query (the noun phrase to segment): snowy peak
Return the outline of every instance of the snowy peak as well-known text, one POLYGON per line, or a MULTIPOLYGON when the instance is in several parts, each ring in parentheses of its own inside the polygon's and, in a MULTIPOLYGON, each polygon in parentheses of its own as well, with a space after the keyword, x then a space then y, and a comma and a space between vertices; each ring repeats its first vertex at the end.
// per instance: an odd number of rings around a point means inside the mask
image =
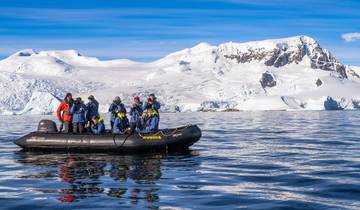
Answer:
POLYGON ((211 46, 210 44, 204 42, 197 44, 197 45, 190 49, 195 52, 201 51, 208 50, 214 46, 211 46))
POLYGON ((101 61, 96 58, 83 56, 76 50, 47 51, 43 51, 37 52, 31 49, 26 49, 18 52, 1 61, 0 71, 14 72, 23 74, 27 74, 53 76, 57 76, 66 75, 72 72, 75 68, 75 66, 108 66, 115 65, 119 63, 123 64, 126 61, 121 61, 115 60, 107 62, 108 61, 101 61))
POLYGON ((40 51, 37 55, 37 56, 42 57, 54 58, 58 60, 71 66, 79 66, 90 67, 94 66, 103 67, 114 67, 124 65, 130 65, 135 64, 137 63, 130 60, 124 59, 120 59, 104 61, 98 59, 98 58, 94 57, 90 57, 82 55, 81 53, 75 50, 59 50, 61 51, 55 50, 57 51, 40 51))
POLYGON ((192 48, 187 49, 173 53, 162 59, 157 62, 160 65, 178 65, 180 70, 186 63, 186 69, 192 69, 193 64, 200 65, 203 63, 202 67, 204 68, 208 67, 218 73, 223 72, 226 67, 235 63, 240 64, 259 62, 263 64, 267 67, 273 67, 277 68, 291 64, 300 64, 310 68, 336 72, 343 78, 347 78, 346 70, 345 66, 337 62, 336 58, 328 51, 320 46, 313 38, 306 36, 296 36, 288 38, 240 43, 230 42, 222 44, 218 46, 212 46, 206 43, 201 43, 192 48))
POLYGON ((19 51, 9 57, 26 57, 31 56, 35 54, 39 54, 37 52, 32 49, 26 49, 19 51))
POLYGON ((44 56, 50 56, 55 57, 60 59, 63 58, 73 59, 82 56, 78 51, 74 50, 64 50, 62 51, 40 51, 39 55, 44 56))
POLYGON ((65 74, 71 72, 73 68, 73 66, 61 59, 47 54, 42 51, 41 52, 37 52, 31 49, 25 49, 27 50, 22 50, 16 53, 1 61, 0 62, 1 68, 0 66, 0 71, 3 71, 16 73, 27 74, 40 75, 57 76, 65 74))
POLYGON ((335 57, 332 56, 330 52, 320 46, 313 38, 306 36, 297 36, 288 38, 281 39, 267 40, 255 42, 239 43, 226 43, 219 46, 219 51, 224 57, 239 63, 247 63, 257 61, 264 63, 266 66, 281 67, 292 63, 299 64, 301 63, 315 69, 319 69, 329 71, 337 71, 343 78, 347 78, 344 65, 338 63, 335 57))
POLYGON ((39 52, 39 56, 41 56, 52 57, 62 61, 71 65, 92 65, 95 63, 99 63, 99 61, 97 58, 82 56, 78 51, 74 50, 64 50, 60 51, 43 51, 39 52))
POLYGON ((200 43, 191 48, 187 48, 170 54, 163 58, 157 61, 158 62, 168 62, 165 60, 172 60, 181 58, 181 57, 194 55, 205 52, 205 53, 216 47, 204 42, 200 43))
POLYGON ((303 45, 314 46, 319 44, 313 38, 306 36, 293 36, 295 37, 291 37, 279 39, 272 39, 257 41, 244 42, 242 43, 230 42, 222 44, 219 45, 220 48, 228 46, 234 48, 238 49, 242 51, 246 50, 250 48, 257 48, 262 49, 269 50, 283 46, 291 47, 301 45, 303 45))

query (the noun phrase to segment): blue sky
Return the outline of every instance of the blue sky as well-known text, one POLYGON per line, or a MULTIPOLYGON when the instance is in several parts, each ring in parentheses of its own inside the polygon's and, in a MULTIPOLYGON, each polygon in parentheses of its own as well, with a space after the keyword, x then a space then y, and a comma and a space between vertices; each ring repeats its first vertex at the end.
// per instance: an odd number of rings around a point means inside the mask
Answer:
POLYGON ((231 41, 237 42, 287 37, 297 35, 307 35, 316 39, 323 47, 328 49, 342 62, 347 64, 360 65, 360 41, 358 37, 348 42, 341 38, 343 33, 360 33, 360 0, 320 0, 316 1, 306 0, 289 1, 271 0, 155 0, 66 0, 0 0, 0 57, 5 57, 21 49, 30 48, 37 50, 62 49, 75 49, 86 55, 99 57, 103 59, 120 58, 127 58, 140 61, 154 60, 171 52, 192 46, 200 42, 215 44, 231 41))

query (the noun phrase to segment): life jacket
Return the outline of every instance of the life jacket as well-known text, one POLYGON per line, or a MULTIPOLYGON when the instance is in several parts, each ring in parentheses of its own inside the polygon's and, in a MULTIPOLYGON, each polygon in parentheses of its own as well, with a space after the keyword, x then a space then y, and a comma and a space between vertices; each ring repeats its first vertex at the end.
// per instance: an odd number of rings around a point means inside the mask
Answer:
POLYGON ((151 116, 153 117, 154 116, 158 116, 158 111, 156 109, 152 109, 151 116))
POLYGON ((126 117, 126 114, 119 112, 117 114, 117 118, 118 116, 121 120, 122 119, 126 117))
POLYGON ((97 120, 97 124, 93 125, 93 127, 97 129, 99 125, 104 123, 104 119, 101 117, 97 120))
POLYGON ((119 118, 123 121, 121 122, 124 123, 125 127, 129 125, 128 124, 129 120, 128 120, 127 116, 123 116, 125 117, 119 118))
POLYGON ((103 123, 104 121, 105 120, 101 117, 99 117, 98 122, 99 123, 103 123))
POLYGON ((68 101, 64 100, 65 101, 61 102, 58 108, 56 114, 57 112, 57 117, 59 121, 71 122, 72 120, 72 116, 69 112, 71 107, 71 105, 68 101))
POLYGON ((117 133, 125 131, 129 126, 129 122, 127 117, 126 116, 126 115, 118 113, 118 115, 116 119, 115 118, 115 123, 113 129, 113 133, 117 133))
POLYGON ((147 118, 145 121, 145 125, 146 127, 150 126, 151 122, 154 117, 158 117, 158 113, 154 108, 151 113, 151 117, 147 118))
POLYGON ((111 122, 114 122, 118 112, 126 112, 126 110, 123 104, 121 103, 112 103, 110 107, 109 108, 109 112, 111 112, 111 122))

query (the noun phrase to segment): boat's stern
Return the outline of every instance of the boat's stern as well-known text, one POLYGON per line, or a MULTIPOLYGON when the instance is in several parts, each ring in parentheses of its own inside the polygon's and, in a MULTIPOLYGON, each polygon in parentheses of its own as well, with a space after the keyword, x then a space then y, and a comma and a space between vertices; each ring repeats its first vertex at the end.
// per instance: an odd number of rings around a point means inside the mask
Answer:
POLYGON ((200 139, 202 135, 201 129, 196 125, 191 125, 190 127, 189 125, 188 131, 189 135, 192 140, 192 144, 196 143, 199 139, 200 141, 200 139))
POLYGON ((197 125, 193 125, 193 131, 195 134, 195 138, 197 138, 199 140, 201 138, 202 134, 201 130, 197 125))
POLYGON ((172 137, 175 137, 173 144, 174 145, 168 145, 168 146, 176 149, 187 148, 188 148, 194 144, 199 141, 202 135, 201 129, 196 125, 190 125, 182 129, 181 127, 180 130, 172 135, 172 137))

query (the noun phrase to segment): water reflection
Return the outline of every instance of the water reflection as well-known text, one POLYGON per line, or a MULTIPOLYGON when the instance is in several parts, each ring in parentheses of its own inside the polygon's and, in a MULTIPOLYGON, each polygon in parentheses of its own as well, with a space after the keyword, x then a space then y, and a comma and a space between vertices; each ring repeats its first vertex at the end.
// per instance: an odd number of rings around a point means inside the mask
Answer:
POLYGON ((16 152, 17 162, 32 167, 42 167, 46 169, 46 172, 39 170, 35 170, 35 174, 28 174, 17 177, 21 179, 46 179, 46 181, 53 180, 55 187, 59 185, 55 183, 61 181, 60 188, 51 189, 51 186, 44 188, 38 188, 31 190, 39 193, 55 195, 54 199, 61 202, 74 202, 91 197, 101 196, 105 195, 114 198, 124 199, 134 205, 138 204, 139 201, 144 201, 149 204, 159 201, 158 189, 156 182, 162 177, 162 162, 168 158, 175 159, 181 162, 184 157, 190 157, 198 155, 196 151, 187 151, 179 154, 159 154, 137 155, 119 155, 97 154, 44 154, 25 152, 16 152))

